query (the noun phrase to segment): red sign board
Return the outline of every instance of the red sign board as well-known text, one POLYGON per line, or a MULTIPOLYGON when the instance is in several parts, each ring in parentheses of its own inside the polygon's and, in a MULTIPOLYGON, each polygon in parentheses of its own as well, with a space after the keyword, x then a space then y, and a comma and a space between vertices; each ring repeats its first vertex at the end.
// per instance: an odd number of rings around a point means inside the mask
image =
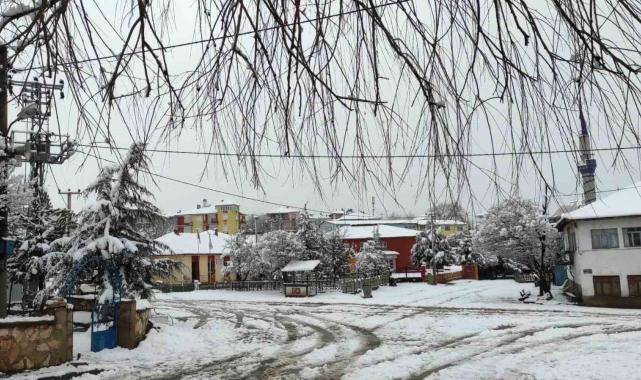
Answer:
POLYGON ((292 288, 292 295, 300 295, 301 293, 301 292, 300 288, 292 288))

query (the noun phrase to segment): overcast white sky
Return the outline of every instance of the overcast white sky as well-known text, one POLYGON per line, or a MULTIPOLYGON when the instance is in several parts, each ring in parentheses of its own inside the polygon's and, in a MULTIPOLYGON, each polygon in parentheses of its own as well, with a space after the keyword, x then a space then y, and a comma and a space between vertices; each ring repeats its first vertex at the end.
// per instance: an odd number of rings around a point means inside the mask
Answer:
MULTIPOLYGON (((395 182, 394 187, 371 184, 365 190, 344 179, 333 181, 324 159, 318 159, 317 163, 322 174, 318 183, 322 189, 322 198, 310 177, 294 159, 273 158, 261 160, 265 173, 262 179, 264 189, 254 189, 244 168, 237 165, 226 165, 224 170, 214 156, 209 161, 203 156, 156 153, 152 155, 154 171, 164 176, 237 195, 231 196, 200 188, 156 178, 157 186, 150 183, 150 189, 155 195, 157 204, 165 213, 192 208, 205 197, 211 204, 226 198, 236 201, 244 213, 260 213, 278 207, 242 198, 247 197, 298 207, 306 205, 309 209, 328 211, 341 208, 351 208, 371 212, 371 196, 375 197, 375 213, 382 214, 394 212, 398 214, 422 214, 430 208, 426 189, 418 195, 425 161, 416 160, 410 169, 410 174, 403 183, 395 182)), ((487 157, 470 158, 469 178, 470 188, 464 188, 461 203, 471 212, 481 212, 496 201, 498 193, 511 193, 514 183, 518 182, 520 195, 540 201, 542 188, 537 172, 530 163, 526 163, 519 171, 512 170, 513 157, 499 157, 495 164, 487 157)), ((82 189, 95 178, 99 170, 99 161, 81 154, 77 154, 62 166, 52 166, 45 183, 55 206, 64 207, 64 199, 56 194, 59 189, 82 189)), ((638 154, 633 149, 623 153, 628 160, 627 168, 612 167, 614 152, 597 153, 597 190, 609 190, 626 186, 640 179, 638 154)), ((558 191, 557 200, 570 201, 577 199, 576 165, 568 155, 558 154, 544 157, 542 171, 549 181, 553 178, 558 191)), ((59 121, 51 119, 50 131, 61 131, 79 139, 81 144, 89 144, 91 140, 88 135, 77 136, 76 109, 71 99, 58 100, 59 121)), ((492 129, 496 137, 504 134, 508 126, 497 109, 496 124, 488 127, 484 120, 477 120, 472 134, 473 142, 469 153, 487 153, 492 151, 488 129, 492 129)), ((174 150, 201 151, 207 147, 211 134, 207 131, 184 130, 170 145, 159 145, 159 149, 169 148, 174 150)), ((193 28, 182 21, 192 18, 188 4, 176 9, 176 19, 180 21, 168 39, 172 43, 194 40, 193 28)), ((186 47, 168 51, 168 56, 175 73, 189 67, 200 56, 197 49, 186 47)), ((132 140, 123 122, 114 122, 112 143, 121 147, 128 147, 132 140)), ((594 120, 590 122, 595 146, 602 148, 610 147, 610 141, 599 128, 598 121, 594 120)), ((500 138, 494 141, 495 150, 503 152, 511 151, 500 138)), ((145 118, 136 111, 131 114, 128 123, 134 124, 145 118)), ((73 197, 73 210, 79 210, 85 203, 85 199, 73 197)), ((405 166, 404 158, 397 158, 393 167, 400 171, 405 166)), ((106 159, 117 159, 108 150, 100 150, 106 159)), ((116 20, 119 14, 112 8, 106 15, 116 20)), ((437 178, 438 188, 442 190, 445 182, 443 178, 437 178)), ((559 143, 551 149, 564 149, 563 143, 559 143)), ((382 141, 377 137, 372 137, 373 144, 382 141)), ((350 122, 343 120, 347 129, 351 128, 350 122)), ((443 192, 439 199, 447 200, 443 192)), ((410 112, 408 118, 417 117, 410 112)))

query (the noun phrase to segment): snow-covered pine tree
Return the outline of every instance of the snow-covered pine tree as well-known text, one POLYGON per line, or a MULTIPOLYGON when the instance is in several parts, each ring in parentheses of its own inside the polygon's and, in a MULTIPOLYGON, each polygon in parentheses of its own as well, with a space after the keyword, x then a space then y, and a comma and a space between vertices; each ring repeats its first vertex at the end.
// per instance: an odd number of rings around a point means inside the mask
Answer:
POLYGON ((349 271, 349 257, 353 254, 349 245, 343 241, 343 236, 339 230, 329 231, 325 236, 325 247, 321 260, 321 266, 320 271, 325 275, 329 277, 336 278, 340 277, 349 271))
POLYGON ((451 264, 454 262, 451 249, 446 238, 441 232, 440 228, 434 229, 434 244, 432 247, 431 235, 431 231, 421 231, 417 234, 416 241, 411 250, 411 260, 412 264, 418 267, 424 264, 429 266, 436 257, 436 265, 451 264))
POLYGON ((301 260, 304 253, 304 247, 296 234, 281 230, 277 230, 261 235, 257 248, 261 261, 265 264, 264 273, 269 279, 280 279, 282 276, 280 270, 292 260, 301 260))
POLYGON ((301 214, 301 218, 297 234, 299 240, 303 246, 303 252, 300 259, 303 260, 317 260, 321 258, 325 244, 324 239, 324 235, 317 224, 311 219, 305 207, 301 214))
POLYGON ((381 249, 380 238, 380 234, 377 227, 375 228, 373 234, 373 239, 364 243, 362 249, 355 254, 357 272, 361 275, 369 275, 378 274, 389 270, 389 264, 384 254, 381 249))
MULTIPOLYGON (((60 239, 55 245, 65 245, 66 251, 50 252, 39 259, 42 265, 47 265, 51 278, 51 286, 39 293, 36 302, 43 303, 49 295, 54 293, 62 287, 66 276, 73 264, 85 258, 94 256, 101 257, 113 264, 120 273, 121 279, 122 296, 128 298, 149 298, 152 293, 152 277, 169 278, 173 277, 173 270, 179 268, 182 264, 171 260, 153 260, 153 255, 161 250, 153 239, 134 228, 136 220, 161 218, 161 211, 148 198, 153 198, 153 194, 141 183, 142 173, 149 171, 148 159, 145 153, 143 144, 134 143, 120 164, 103 168, 95 181, 86 188, 84 196, 94 195, 97 201, 83 209, 79 216, 79 226, 68 239, 60 239)), ((80 279, 97 286, 100 292, 105 294, 109 293, 107 275, 101 267, 87 266, 80 279)))
MULTIPOLYGON (((20 244, 15 253, 8 261, 8 269, 11 281, 25 285, 29 283, 35 284, 40 291, 44 288, 44 280, 47 273, 45 268, 38 259, 49 252, 52 242, 63 237, 66 232, 74 228, 74 217, 68 209, 53 209, 47 192, 39 186, 36 180, 31 182, 33 197, 27 215, 20 215, 20 224, 25 233, 20 240, 20 244)), ((29 308, 34 305, 22 305, 29 308)))

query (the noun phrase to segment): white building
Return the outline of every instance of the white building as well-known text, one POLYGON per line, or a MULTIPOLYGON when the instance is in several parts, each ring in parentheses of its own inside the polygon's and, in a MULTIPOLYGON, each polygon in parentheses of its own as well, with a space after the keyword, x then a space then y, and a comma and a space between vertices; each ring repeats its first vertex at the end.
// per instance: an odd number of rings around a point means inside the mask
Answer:
POLYGON ((634 185, 619 191, 607 197, 569 213, 563 214, 557 225, 558 229, 563 232, 566 250, 570 260, 568 275, 571 291, 581 297, 585 305, 628 307, 641 307, 641 181, 634 185))

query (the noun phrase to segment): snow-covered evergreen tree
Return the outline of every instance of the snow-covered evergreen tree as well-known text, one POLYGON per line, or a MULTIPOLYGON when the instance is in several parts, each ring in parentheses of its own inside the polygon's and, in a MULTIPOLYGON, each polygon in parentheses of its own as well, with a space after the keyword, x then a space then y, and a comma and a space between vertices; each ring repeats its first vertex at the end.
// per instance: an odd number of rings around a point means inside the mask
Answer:
POLYGON ((320 259, 323 254, 324 244, 324 235, 317 224, 310 218, 306 208, 306 206, 301 214, 301 218, 297 234, 299 240, 303 246, 303 252, 300 259, 303 260, 315 260, 320 259))
POLYGON ((535 271, 540 278, 544 278, 558 254, 559 247, 558 243, 559 233, 553 225, 549 223, 539 208, 531 201, 520 198, 512 198, 490 208, 482 223, 477 228, 474 238, 474 245, 483 252, 490 252, 499 259, 504 259, 514 263, 524 265, 535 271))
POLYGON ((375 228, 373 235, 373 239, 363 244, 363 246, 361 250, 355 254, 357 272, 362 275, 367 275, 378 274, 389 270, 389 264, 381 248, 379 228, 375 228))
POLYGON ((292 260, 301 260, 305 251, 305 247, 294 233, 281 230, 278 230, 266 233, 261 236, 258 243, 257 250, 261 260, 264 263, 263 272, 269 279, 281 279, 281 274, 280 270, 292 260))
POLYGON ((323 275, 335 278, 340 277, 349 271, 349 258, 353 253, 349 245, 343 241, 344 237, 338 229, 327 233, 324 237, 325 244, 321 261, 320 271, 323 275))
POLYGON ((75 216, 68 209, 53 209, 47 192, 42 189, 36 181, 32 181, 32 191, 34 195, 27 214, 20 216, 20 224, 25 232, 15 253, 8 261, 8 271, 12 282, 23 284, 33 281, 39 285, 37 290, 42 290, 44 286, 44 280, 47 273, 46 268, 38 259, 50 251, 51 243, 63 237, 66 232, 74 229, 75 216))
POLYGON ((447 241, 450 248, 451 254, 454 261, 453 264, 464 264, 473 259, 473 239, 472 232, 468 230, 447 236, 447 241))
POLYGON ((422 265, 430 265, 435 258, 437 265, 448 264, 453 264, 455 260, 452 256, 452 252, 449 244, 446 238, 441 232, 440 228, 434 229, 434 243, 432 246, 431 231, 420 231, 417 235, 415 243, 411 250, 411 261, 413 265, 419 267, 422 265))
MULTIPOLYGON (((170 260, 153 260, 153 255, 161 250, 158 243, 134 227, 137 219, 145 218, 151 220, 162 217, 160 210, 146 198, 153 198, 152 193, 140 182, 142 173, 149 171, 148 159, 145 154, 143 144, 133 144, 131 148, 120 164, 103 168, 97 178, 84 192, 85 196, 94 195, 97 201, 83 209, 79 216, 79 227, 67 238, 54 242, 54 246, 62 246, 66 250, 47 253, 39 260, 42 265, 46 265, 51 278, 51 286, 39 293, 36 302, 42 303, 48 296, 61 288, 67 274, 73 264, 85 258, 94 256, 101 257, 113 264, 120 273, 123 297, 132 298, 149 298, 152 293, 152 277, 172 278, 174 269, 179 267, 180 263, 170 260)), ((108 294, 111 290, 108 285, 107 273, 100 267, 87 266, 79 279, 96 285, 102 294, 108 294)))

